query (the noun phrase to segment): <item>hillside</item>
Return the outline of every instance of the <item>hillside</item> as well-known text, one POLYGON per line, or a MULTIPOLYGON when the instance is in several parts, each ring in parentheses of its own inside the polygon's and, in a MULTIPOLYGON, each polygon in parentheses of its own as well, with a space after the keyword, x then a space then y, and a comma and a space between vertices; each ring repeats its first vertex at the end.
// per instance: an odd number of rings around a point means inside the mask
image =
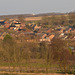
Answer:
POLYGON ((36 15, 30 14, 23 14, 11 15, 4 15, 0 16, 0 19, 10 18, 8 19, 18 18, 20 16, 24 16, 25 18, 30 17, 36 17, 45 16, 58 15, 64 15, 64 13, 43 13, 39 14, 34 14, 36 15))

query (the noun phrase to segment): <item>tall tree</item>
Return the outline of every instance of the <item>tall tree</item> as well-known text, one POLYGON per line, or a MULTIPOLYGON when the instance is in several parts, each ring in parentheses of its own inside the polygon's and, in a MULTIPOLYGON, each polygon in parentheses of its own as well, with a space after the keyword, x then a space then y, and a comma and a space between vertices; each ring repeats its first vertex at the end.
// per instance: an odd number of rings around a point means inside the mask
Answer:
POLYGON ((67 44, 68 43, 63 40, 57 38, 57 39, 52 40, 51 45, 52 52, 54 61, 58 61, 59 65, 59 66, 61 69, 61 71, 66 72, 68 72, 70 65, 69 67, 70 63, 69 61, 70 59, 70 55, 71 57, 67 44))

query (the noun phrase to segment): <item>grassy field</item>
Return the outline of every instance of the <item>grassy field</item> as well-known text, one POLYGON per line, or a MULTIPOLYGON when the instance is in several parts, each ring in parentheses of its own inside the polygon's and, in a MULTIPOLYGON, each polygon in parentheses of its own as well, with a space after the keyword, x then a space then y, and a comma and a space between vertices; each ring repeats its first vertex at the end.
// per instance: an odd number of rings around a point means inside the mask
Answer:
MULTIPOLYGON (((0 62, 0 72, 5 72, 3 71, 8 72, 9 72, 9 70, 12 72, 20 72, 21 71, 23 73, 46 73, 46 69, 48 68, 48 73, 61 73, 59 66, 56 62, 51 64, 52 65, 49 64, 48 66, 45 61, 46 60, 38 59, 37 60, 33 59, 35 60, 30 60, 30 61, 23 63, 25 62, 21 63, 14 63, 4 62, 0 62)), ((72 67, 72 72, 75 73, 75 65, 70 66, 72 67)))

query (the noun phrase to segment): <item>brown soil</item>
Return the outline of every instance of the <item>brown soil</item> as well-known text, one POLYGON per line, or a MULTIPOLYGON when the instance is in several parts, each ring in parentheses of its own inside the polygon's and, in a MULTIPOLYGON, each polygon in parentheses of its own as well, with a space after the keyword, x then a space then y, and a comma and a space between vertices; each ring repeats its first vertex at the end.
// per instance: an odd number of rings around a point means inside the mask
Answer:
POLYGON ((17 72, 19 73, 14 72, 10 73, 11 72, 0 72, 0 74, 6 73, 10 74, 14 74, 23 75, 75 75, 73 74, 62 74, 50 73, 47 74, 43 73, 21 73, 17 72))

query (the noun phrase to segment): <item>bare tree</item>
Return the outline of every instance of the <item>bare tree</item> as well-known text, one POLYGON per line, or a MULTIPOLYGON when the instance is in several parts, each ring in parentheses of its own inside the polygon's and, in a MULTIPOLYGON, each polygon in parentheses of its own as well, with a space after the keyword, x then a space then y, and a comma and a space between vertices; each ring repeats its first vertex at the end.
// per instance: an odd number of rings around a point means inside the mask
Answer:
POLYGON ((52 54, 53 52, 53 57, 54 61, 58 61, 59 65, 59 67, 60 67, 62 72, 68 72, 69 69, 70 71, 70 61, 69 63, 70 59, 70 55, 71 57, 69 50, 67 46, 67 42, 63 41, 65 40, 57 39, 53 39, 55 40, 52 40, 51 44, 52 54))

